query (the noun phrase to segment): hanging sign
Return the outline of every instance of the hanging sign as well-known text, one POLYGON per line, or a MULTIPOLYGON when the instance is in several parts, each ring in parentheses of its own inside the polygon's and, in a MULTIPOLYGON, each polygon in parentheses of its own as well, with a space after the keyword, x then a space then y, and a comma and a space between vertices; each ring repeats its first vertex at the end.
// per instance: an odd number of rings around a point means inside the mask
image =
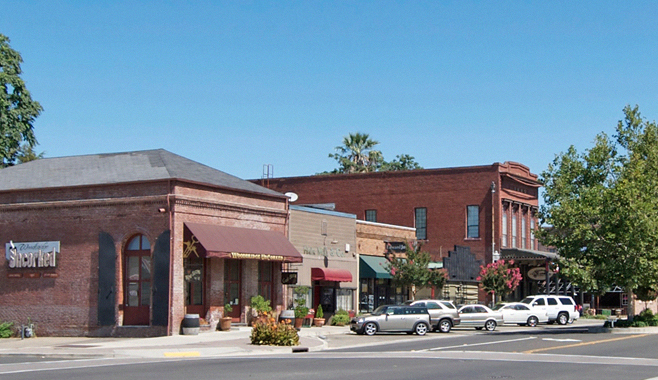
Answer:
POLYGON ((60 252, 60 241, 36 242, 16 242, 10 241, 6 246, 6 257, 9 268, 55 268, 57 263, 57 257, 60 252))
MULTIPOLYGON (((530 279, 538 281, 546 280, 546 268, 544 267, 536 267, 529 270, 528 271, 527 275, 530 279)), ((549 276, 554 274, 552 273, 554 272, 549 272, 549 276)))
POLYGON ((282 284, 291 285, 297 284, 298 277, 298 273, 296 272, 282 272, 281 279, 282 284))

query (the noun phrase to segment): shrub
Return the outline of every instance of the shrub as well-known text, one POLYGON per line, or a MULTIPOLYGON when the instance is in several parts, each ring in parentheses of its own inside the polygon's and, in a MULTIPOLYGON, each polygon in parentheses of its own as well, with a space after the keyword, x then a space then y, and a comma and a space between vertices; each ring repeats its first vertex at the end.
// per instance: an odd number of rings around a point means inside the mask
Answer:
POLYGON ((264 313, 268 313, 272 311, 272 307, 270 306, 270 302, 269 300, 265 300, 261 295, 256 295, 258 296, 251 297, 251 308, 256 311, 258 315, 260 315, 264 313))
POLYGON ((277 323, 275 318, 270 315, 267 316, 269 317, 261 319, 254 323, 251 336, 251 343, 255 345, 293 346, 299 345, 299 336, 296 329, 287 322, 283 322, 277 323))
POLYGON ((11 328, 13 326, 13 322, 2 322, 4 323, 0 323, 0 338, 8 338, 12 336, 13 332, 11 328))
POLYGON ((319 304, 317 309, 316 312, 315 317, 318 318, 323 318, 324 316, 322 306, 323 305, 319 304))
POLYGON ((343 309, 339 309, 333 316, 331 319, 331 325, 340 326, 344 326, 350 322, 349 313, 343 309))

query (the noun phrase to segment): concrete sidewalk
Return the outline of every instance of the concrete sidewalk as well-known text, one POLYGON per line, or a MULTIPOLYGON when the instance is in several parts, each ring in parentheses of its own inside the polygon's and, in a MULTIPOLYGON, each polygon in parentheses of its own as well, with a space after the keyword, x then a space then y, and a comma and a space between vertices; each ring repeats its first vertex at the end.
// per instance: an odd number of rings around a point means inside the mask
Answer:
POLYGON ((300 341, 300 346, 289 347, 252 345, 250 341, 251 327, 234 327, 229 331, 204 332, 197 335, 181 335, 147 338, 96 338, 74 337, 42 337, 23 339, 18 338, 0 339, 0 356, 21 355, 48 357, 82 358, 105 357, 137 357, 148 358, 241 355, 288 353, 295 351, 318 351, 326 348, 325 337, 332 334, 349 334, 349 326, 324 326, 322 327, 304 327, 299 331, 300 341))

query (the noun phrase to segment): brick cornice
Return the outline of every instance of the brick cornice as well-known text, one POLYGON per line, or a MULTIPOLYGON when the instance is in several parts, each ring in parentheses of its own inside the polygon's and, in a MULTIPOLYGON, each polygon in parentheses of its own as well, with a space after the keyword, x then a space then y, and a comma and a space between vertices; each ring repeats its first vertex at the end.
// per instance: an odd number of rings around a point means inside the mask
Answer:
POLYGON ((287 215, 287 210, 282 210, 251 205, 228 202, 209 201, 206 199, 177 195, 171 197, 171 200, 174 206, 180 206, 218 210, 236 212, 255 212, 264 215, 279 217, 287 215))
POLYGON ((130 197, 112 198, 84 199, 72 200, 36 202, 28 202, 5 204, 0 204, 0 211, 17 211, 47 209, 78 208, 101 207, 117 205, 155 204, 156 205, 166 205, 168 198, 164 195, 158 195, 156 196, 144 196, 130 197))

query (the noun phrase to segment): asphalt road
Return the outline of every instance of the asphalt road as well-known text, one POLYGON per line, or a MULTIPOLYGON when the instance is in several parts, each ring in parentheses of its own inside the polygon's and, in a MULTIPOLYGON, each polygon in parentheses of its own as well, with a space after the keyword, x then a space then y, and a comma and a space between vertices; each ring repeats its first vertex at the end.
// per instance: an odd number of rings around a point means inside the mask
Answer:
POLYGON ((42 378, 53 379, 114 379, 119 378, 164 380, 169 379, 341 379, 418 379, 567 379, 571 380, 600 379, 658 380, 658 335, 627 335, 582 333, 565 330, 529 329, 508 329, 490 333, 467 330, 456 330, 448 334, 437 333, 420 336, 401 334, 382 334, 371 337, 348 334, 326 336, 329 346, 342 348, 317 352, 259 356, 182 359, 95 359, 13 363, 0 364, 0 378, 9 380, 42 378))

